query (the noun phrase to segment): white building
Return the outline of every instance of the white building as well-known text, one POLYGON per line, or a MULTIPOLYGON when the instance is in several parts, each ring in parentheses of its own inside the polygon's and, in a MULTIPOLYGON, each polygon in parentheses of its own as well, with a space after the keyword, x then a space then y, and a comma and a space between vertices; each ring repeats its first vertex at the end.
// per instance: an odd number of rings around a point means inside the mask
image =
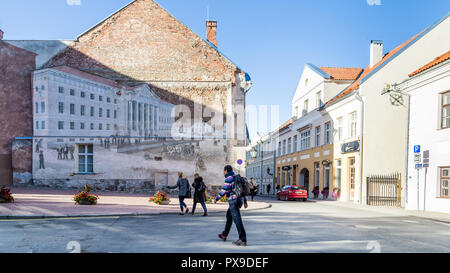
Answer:
MULTIPOLYGON (((44 69, 33 72, 34 114, 34 136, 57 136, 61 137, 86 136, 127 136, 170 137, 173 122, 172 111, 174 106, 159 99, 147 84, 131 87, 120 85, 114 81, 90 74, 65 66, 44 69)), ((60 138, 59 142, 64 142, 64 138, 60 138)))
POLYGON ((413 210, 434 211, 450 213, 450 50, 410 74, 407 80, 398 85, 399 89, 408 93, 410 97, 409 140, 408 159, 408 193, 406 205, 406 209, 413 210), (420 145, 421 150, 419 154, 422 158, 420 163, 424 164, 422 168, 416 168, 414 145, 420 145), (430 160, 425 160, 427 153, 430 160))

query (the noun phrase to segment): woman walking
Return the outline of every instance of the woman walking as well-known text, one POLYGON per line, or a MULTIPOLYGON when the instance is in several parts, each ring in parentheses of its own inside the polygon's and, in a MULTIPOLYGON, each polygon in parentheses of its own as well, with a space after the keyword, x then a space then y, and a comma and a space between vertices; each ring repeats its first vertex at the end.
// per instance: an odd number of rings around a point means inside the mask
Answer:
POLYGON ((166 188, 170 189, 174 189, 179 188, 179 200, 181 212, 179 215, 183 215, 189 213, 189 210, 187 206, 184 202, 185 197, 186 198, 190 198, 189 194, 191 191, 188 179, 186 177, 182 172, 179 172, 178 175, 179 177, 176 185, 174 186, 167 186, 166 188), (186 211, 184 211, 184 208, 186 208, 186 211))
POLYGON ((200 203, 203 208, 204 212, 203 216, 207 216, 208 215, 206 206, 205 201, 206 203, 206 196, 205 192, 206 190, 206 186, 204 182, 203 183, 203 179, 197 172, 194 176, 195 177, 194 184, 193 182, 192 186, 194 189, 194 195, 193 206, 191 214, 194 216, 197 203, 200 203))

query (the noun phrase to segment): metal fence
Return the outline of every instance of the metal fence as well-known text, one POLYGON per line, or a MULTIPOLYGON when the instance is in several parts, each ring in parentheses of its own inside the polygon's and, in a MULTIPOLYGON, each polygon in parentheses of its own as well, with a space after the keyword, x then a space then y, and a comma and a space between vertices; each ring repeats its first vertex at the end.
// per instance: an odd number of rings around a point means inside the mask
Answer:
POLYGON ((367 177, 367 204, 375 206, 390 206, 401 207, 401 173, 396 173, 391 175, 379 175, 371 176, 367 177))

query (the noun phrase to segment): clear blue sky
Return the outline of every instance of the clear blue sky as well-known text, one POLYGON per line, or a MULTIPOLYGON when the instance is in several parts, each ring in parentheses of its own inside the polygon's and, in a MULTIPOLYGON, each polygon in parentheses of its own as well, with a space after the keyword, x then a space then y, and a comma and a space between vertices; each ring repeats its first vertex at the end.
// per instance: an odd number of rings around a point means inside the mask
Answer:
MULTIPOLYGON (((280 123, 290 118, 291 111, 291 100, 305 63, 309 62, 321 66, 366 67, 369 60, 369 40, 383 40, 385 51, 389 51, 438 20, 450 11, 450 0, 244 0, 156 0, 160 5, 202 37, 205 37, 205 23, 208 6, 210 11, 210 19, 218 20, 218 37, 219 49, 227 56, 251 75, 254 85, 247 97, 247 105, 280 105, 280 123)), ((131 1, 124 0, 0 0, 0 27, 5 33, 5 39, 72 39, 131 1), (67 1, 75 2, 80 1, 82 5, 68 5, 67 1)), ((250 136, 258 130, 254 124, 249 124, 250 136)))

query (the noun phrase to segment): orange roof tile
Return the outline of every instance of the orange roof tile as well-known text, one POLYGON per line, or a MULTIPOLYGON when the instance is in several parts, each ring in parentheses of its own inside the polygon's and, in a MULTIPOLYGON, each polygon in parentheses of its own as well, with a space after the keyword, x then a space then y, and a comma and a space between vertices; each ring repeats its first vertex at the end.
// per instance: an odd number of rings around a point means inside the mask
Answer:
POLYGON ((292 118, 286 122, 281 126, 279 126, 281 127, 277 130, 280 131, 286 128, 293 123, 293 119, 292 118))
POLYGON ((325 106, 327 106, 341 98, 349 94, 355 90, 359 89, 359 81, 364 78, 381 65, 388 60, 395 54, 406 46, 410 43, 417 37, 425 31, 427 29, 425 29, 408 40, 393 50, 383 56, 383 58, 376 64, 373 67, 367 66, 363 73, 348 87, 336 96, 327 102, 326 102, 325 106))
POLYGON ((449 59, 450 59, 450 51, 449 51, 445 53, 436 58, 432 61, 421 67, 410 74, 407 76, 411 77, 418 74, 435 66, 449 59))
POLYGON ((355 80, 360 74, 363 70, 362 68, 354 68, 334 67, 319 67, 322 71, 328 74, 333 78, 331 79, 340 80, 355 80))

